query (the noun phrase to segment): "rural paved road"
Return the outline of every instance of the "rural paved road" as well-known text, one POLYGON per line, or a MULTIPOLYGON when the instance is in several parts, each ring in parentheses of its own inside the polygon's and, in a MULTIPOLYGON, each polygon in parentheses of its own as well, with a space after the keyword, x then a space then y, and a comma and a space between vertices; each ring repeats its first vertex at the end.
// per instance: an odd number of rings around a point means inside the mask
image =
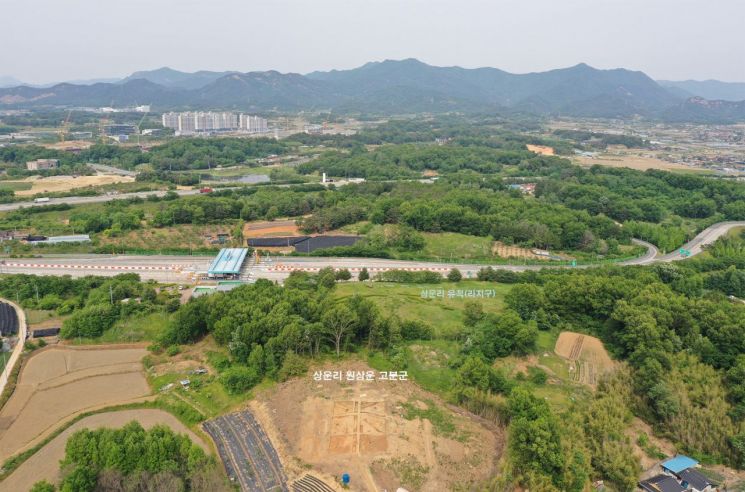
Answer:
MULTIPOLYGON (((0 273, 16 274, 21 273, 44 275, 69 275, 76 277, 91 275, 111 276, 126 272, 138 273, 143 280, 153 279, 162 282, 192 283, 208 268, 211 258, 195 256, 156 256, 114 255, 57 255, 34 258, 12 258, 0 259, 0 273)), ((365 266, 372 274, 392 269, 427 270, 446 273, 453 268, 459 268, 466 278, 474 278, 480 269, 490 265, 484 264, 468 264, 397 260, 369 258, 311 257, 265 257, 257 264, 249 267, 250 279, 264 278, 281 281, 293 270, 315 272, 324 267, 345 268, 355 274, 365 266)), ((682 247, 692 252, 692 256, 701 253, 704 246, 712 243, 734 227, 745 227, 745 221, 715 223, 682 247)), ((643 256, 616 263, 623 266, 645 265, 657 262, 668 262, 686 259, 677 252, 662 255, 654 245, 634 238, 635 243, 646 247, 647 251, 643 256)), ((492 268, 514 271, 537 270, 545 267, 541 265, 495 264, 492 268)))

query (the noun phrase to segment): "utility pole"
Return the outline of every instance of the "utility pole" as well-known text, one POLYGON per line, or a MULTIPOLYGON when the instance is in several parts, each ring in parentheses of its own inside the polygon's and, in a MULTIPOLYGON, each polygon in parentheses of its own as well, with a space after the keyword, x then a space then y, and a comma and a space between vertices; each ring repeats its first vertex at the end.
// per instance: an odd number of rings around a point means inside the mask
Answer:
POLYGON ((110 297, 110 301, 113 306, 113 290, 111 284, 109 285, 110 297))

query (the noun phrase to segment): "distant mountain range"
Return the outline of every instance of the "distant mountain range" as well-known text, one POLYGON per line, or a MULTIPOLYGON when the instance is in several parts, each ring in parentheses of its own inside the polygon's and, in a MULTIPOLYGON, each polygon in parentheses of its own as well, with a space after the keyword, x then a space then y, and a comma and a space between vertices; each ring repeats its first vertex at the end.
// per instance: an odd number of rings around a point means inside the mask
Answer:
POLYGON ((119 81, 84 84, 63 83, 48 87, 20 86, 0 89, 0 107, 87 106, 151 104, 155 110, 176 109, 232 109, 250 111, 282 110, 287 111, 328 109, 340 112, 360 112, 380 114, 453 111, 470 112, 516 112, 545 115, 621 118, 638 116, 678 121, 726 122, 745 121, 745 103, 733 102, 745 99, 745 85, 716 82, 656 82, 642 72, 623 69, 599 70, 583 64, 568 68, 528 74, 514 74, 493 68, 470 69, 431 66, 414 59, 368 63, 356 69, 315 72, 304 75, 272 71, 243 73, 203 71, 188 73, 167 68, 137 72, 119 81))
POLYGON ((699 97, 712 100, 719 100, 739 102, 745 100, 745 83, 731 82, 723 82, 715 80, 697 81, 691 80, 678 82, 661 80, 657 82, 663 87, 677 91, 679 95, 690 97, 699 97))

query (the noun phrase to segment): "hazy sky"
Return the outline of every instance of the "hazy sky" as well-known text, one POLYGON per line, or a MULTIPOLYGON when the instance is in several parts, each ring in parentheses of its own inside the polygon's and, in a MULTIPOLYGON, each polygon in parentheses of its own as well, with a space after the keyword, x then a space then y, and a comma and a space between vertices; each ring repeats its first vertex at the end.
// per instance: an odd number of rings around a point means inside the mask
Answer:
POLYGON ((491 66, 514 72, 540 71, 584 62, 599 68, 623 67, 641 70, 658 79, 715 79, 745 82, 745 0, 243 0, 0 0, 0 76, 9 75, 33 83, 85 78, 122 76, 137 70, 166 66, 191 72, 198 69, 247 71, 273 69, 303 73, 317 69, 352 68, 368 61, 414 57, 434 65, 491 66))

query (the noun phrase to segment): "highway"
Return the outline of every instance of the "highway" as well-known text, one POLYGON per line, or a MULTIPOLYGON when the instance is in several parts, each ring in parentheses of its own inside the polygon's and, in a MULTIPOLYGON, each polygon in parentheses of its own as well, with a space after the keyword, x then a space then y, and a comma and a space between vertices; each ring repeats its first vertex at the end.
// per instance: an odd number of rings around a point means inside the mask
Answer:
POLYGON ((0 259, 0 274, 4 274, 67 275, 74 277, 80 277, 92 275, 107 276, 112 276, 124 273, 138 273, 143 280, 153 280, 166 283, 192 283, 196 278, 195 273, 206 271, 211 260, 211 257, 187 256, 142 256, 120 255, 49 255, 44 257, 24 258, 6 258, 0 259))
MULTIPOLYGON (((97 203, 101 203, 110 201, 137 197, 145 199, 149 196, 154 195, 161 197, 167 193, 167 190, 139 192, 116 194, 89 196, 71 197, 51 198, 47 201, 38 203, 33 201, 17 202, 4 204, 0 204, 0 212, 17 210, 21 208, 35 207, 62 204, 76 205, 97 203)), ((180 196, 196 195, 200 193, 197 188, 192 190, 173 190, 180 196)))
MULTIPOLYGON (((70 275, 76 277, 91 275, 111 276, 123 273, 138 273, 143 280, 152 280, 171 283, 194 283, 206 273, 212 258, 197 256, 162 256, 108 255, 48 255, 34 258, 10 258, 0 259, 0 274, 70 275)), ((398 269, 414 271, 427 270, 445 274, 452 268, 458 268, 465 278, 475 278, 480 269, 489 266, 498 269, 514 271, 538 270, 542 268, 563 268, 559 266, 512 264, 470 264, 396 260, 372 258, 315 257, 264 257, 256 264, 247 261, 244 277, 252 280, 263 278, 282 282, 292 271, 298 270, 313 273, 325 267, 349 269, 354 276, 364 267, 373 275, 387 270, 398 269)), ((745 221, 717 223, 704 230, 682 247, 694 256, 701 253, 704 246, 711 244, 734 227, 745 227, 745 221)), ((642 256, 616 263, 622 266, 647 265, 658 262, 678 261, 686 258, 677 251, 663 255, 650 243, 635 239, 633 243, 646 247, 647 251, 642 256)), ((586 268, 593 265, 581 265, 576 268, 586 268)))
MULTIPOLYGON (((745 227, 745 221, 729 221, 717 223, 705 229, 690 241, 680 248, 690 251, 692 257, 702 252, 704 246, 714 243, 718 239, 729 232, 732 228, 741 227, 745 227)), ((679 251, 674 251, 657 259, 657 261, 679 261, 687 257, 680 255, 679 251)))

